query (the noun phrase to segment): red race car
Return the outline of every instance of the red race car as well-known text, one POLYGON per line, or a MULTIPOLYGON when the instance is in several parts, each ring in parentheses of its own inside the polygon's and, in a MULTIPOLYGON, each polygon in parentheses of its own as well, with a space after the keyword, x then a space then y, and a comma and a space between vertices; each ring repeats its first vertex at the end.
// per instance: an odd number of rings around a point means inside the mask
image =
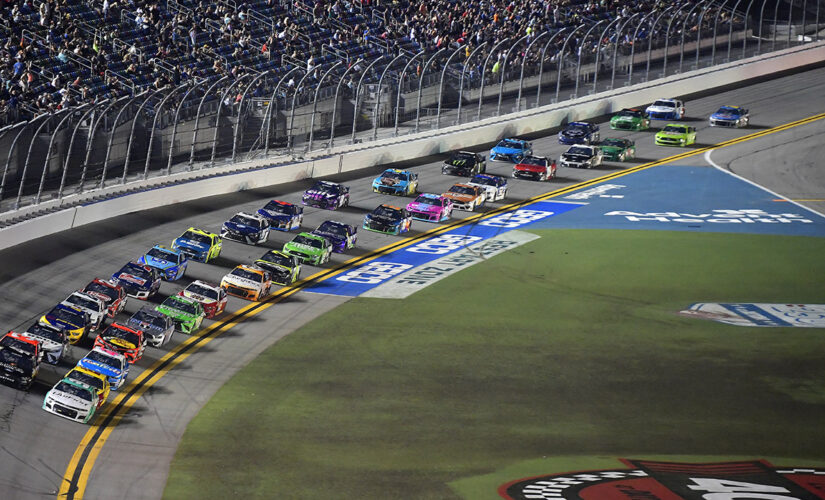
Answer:
POLYGON ((525 156, 519 163, 514 166, 513 177, 516 178, 543 181, 554 178, 556 175, 557 166, 555 161, 546 157, 532 156, 525 156))
POLYGON ((40 345, 40 342, 16 332, 10 331, 0 339, 0 348, 8 348, 24 355, 31 357, 33 361, 40 363, 42 360, 43 352, 40 345))
POLYGON ((146 339, 143 332, 118 323, 112 323, 101 333, 96 338, 93 347, 101 347, 124 355, 129 363, 132 364, 140 360, 144 352, 146 344, 146 339))
POLYGON ((196 280, 188 285, 185 289, 180 291, 178 295, 198 302, 202 305, 207 318, 212 318, 219 315, 224 312, 228 300, 228 296, 225 290, 216 285, 204 281, 196 280))
POLYGON ((123 288, 116 284, 96 278, 82 289, 82 292, 95 297, 103 301, 109 317, 114 318, 118 312, 122 311, 127 301, 127 296, 123 288))

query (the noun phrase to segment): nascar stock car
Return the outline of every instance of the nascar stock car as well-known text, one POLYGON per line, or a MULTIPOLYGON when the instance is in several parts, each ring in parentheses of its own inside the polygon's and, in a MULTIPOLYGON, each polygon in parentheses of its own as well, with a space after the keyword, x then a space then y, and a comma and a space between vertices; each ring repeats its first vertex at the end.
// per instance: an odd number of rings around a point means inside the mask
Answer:
POLYGON ((110 281, 106 281, 96 278, 84 287, 81 291, 102 300, 107 309, 107 315, 112 318, 118 313, 122 311, 127 302, 127 296, 122 287, 110 281))
POLYGON ((154 309, 159 312, 168 316, 172 319, 177 329, 183 333, 190 334, 198 330, 205 316, 204 310, 201 304, 198 302, 179 295, 171 295, 154 309))
POLYGON ((39 366, 40 362, 36 358, 12 349, 0 349, 0 382, 15 388, 23 390, 28 390, 32 385, 39 372, 39 366))
POLYGON ((271 224, 271 228, 280 231, 288 231, 299 228, 303 220, 303 207, 290 203, 272 199, 262 208, 257 210, 258 214, 268 219, 271 224))
POLYGON ((737 106, 722 106, 714 113, 709 118, 709 126, 733 127, 736 128, 743 127, 747 127, 749 123, 749 112, 747 109, 737 106))
POLYGON ((220 237, 252 245, 260 244, 267 241, 270 233, 271 224, 269 220, 258 213, 252 214, 244 212, 238 212, 221 226, 220 237))
POLYGON ((263 300, 269 293, 271 286, 271 279, 268 271, 256 267, 244 265, 239 265, 222 278, 220 286, 225 289, 227 293, 241 298, 256 301, 263 300))
POLYGON ((419 195, 415 200, 407 205, 406 209, 414 219, 429 222, 439 222, 448 220, 451 216, 453 206, 450 200, 441 195, 424 193, 419 195))
POLYGON ((633 131, 647 130, 650 125, 650 120, 643 111, 637 108, 630 108, 628 109, 623 109, 612 117, 610 121, 610 128, 616 130, 635 130, 633 131))
POLYGON ((307 232, 302 232, 295 236, 291 241, 284 244, 282 251, 287 254, 295 257, 303 263, 317 265, 321 265, 329 261, 330 256, 332 252, 332 244, 326 238, 307 232))
POLYGON ((110 393, 111 387, 106 377, 98 373, 87 370, 76 366, 63 377, 64 380, 71 381, 86 386, 96 394, 98 399, 96 405, 98 409, 104 404, 110 393))
POLYGON ((254 261, 254 266, 261 268, 270 272, 272 283, 285 286, 289 285, 297 281, 300 274, 301 266, 300 262, 297 258, 277 250, 270 250, 260 258, 254 261))
POLYGON ((139 330, 143 333, 147 344, 156 348, 168 343, 171 339, 173 335, 175 327, 173 319, 157 311, 150 306, 145 305, 127 320, 126 325, 133 330, 139 330))
POLYGON ((222 248, 222 238, 218 235, 198 228, 190 227, 179 237, 174 240, 172 244, 172 250, 178 250, 187 256, 191 260, 207 263, 219 256, 222 248))
POLYGON ((636 155, 635 141, 623 138, 606 138, 599 145, 603 154, 603 159, 613 161, 618 161, 623 162, 629 159, 634 159, 636 155))
POLYGON ((225 290, 214 284, 200 280, 196 280, 188 285, 185 289, 181 290, 178 295, 197 302, 201 304, 206 318, 213 318, 223 313, 228 302, 228 298, 225 290))
POLYGON ((161 283, 160 273, 155 268, 135 261, 131 261, 125 265, 118 271, 112 275, 112 281, 122 287, 129 296, 144 300, 154 296, 159 290, 161 283))
POLYGON ((457 183, 450 187, 447 192, 442 193, 443 197, 449 199, 452 203, 453 210, 469 211, 473 211, 478 207, 482 207, 486 199, 486 190, 479 186, 462 183, 457 183))
POLYGON ((160 245, 156 245, 139 258, 138 262, 157 269, 161 278, 171 282, 179 279, 184 276, 188 266, 188 260, 186 255, 180 250, 172 250, 160 245))
POLYGON ((405 209, 390 205, 384 204, 377 207, 371 212, 365 216, 362 227, 367 230, 377 232, 394 235, 398 235, 410 231, 412 218, 409 212, 405 209))
POLYGON ((354 248, 357 240, 357 227, 342 222, 332 221, 329 220, 324 222, 316 229, 311 233, 326 238, 332 244, 333 252, 342 253, 350 249, 354 248))
POLYGON ((103 321, 107 315, 107 311, 103 301, 97 297, 78 291, 72 293, 60 303, 65 305, 75 307, 89 314, 90 322, 90 331, 96 331, 102 325, 103 321))
POLYGON ((599 142, 600 136, 599 126, 588 122, 570 122, 558 133, 558 142, 565 145, 580 144, 594 144, 599 142))
POLYGON ((350 188, 339 183, 319 180, 309 189, 305 191, 302 197, 302 203, 306 205, 331 210, 335 210, 349 205, 350 197, 350 188))
POLYGON ((646 113, 651 120, 679 120, 683 119, 686 111, 684 104, 681 100, 668 98, 666 99, 658 99, 646 108, 646 113))
POLYGON ((69 341, 65 331, 61 329, 48 326, 38 323, 33 323, 22 335, 39 342, 43 353, 43 358, 46 363, 53 364, 58 364, 63 358, 66 353, 67 347, 69 341))
POLYGON ((94 347, 109 350, 123 355, 129 363, 134 363, 140 360, 145 350, 146 342, 146 338, 142 330, 137 329, 118 323, 112 323, 103 332, 99 333, 94 342, 94 347))
POLYGON ((514 138, 506 138, 502 140, 490 150, 490 161, 506 161, 516 163, 526 156, 532 154, 532 144, 526 140, 514 138))
POLYGON ((412 195, 416 193, 418 188, 418 174, 403 170, 395 169, 387 169, 379 176, 372 181, 372 190, 377 193, 396 195, 412 195))
POLYGON ((99 397, 89 386, 67 379, 62 379, 56 383, 54 387, 46 393, 42 407, 45 411, 79 423, 87 423, 95 414, 99 397))
POLYGON ((507 178, 498 176, 485 174, 477 174, 472 177, 468 183, 469 185, 482 187, 485 191, 485 202, 492 202, 501 200, 505 198, 507 193, 507 178))
POLYGON ((102 375, 106 377, 110 384, 112 390, 116 391, 125 384, 127 378, 130 365, 124 355, 106 348, 96 346, 77 362, 77 366, 102 375))
POLYGON ((556 162, 545 157, 533 156, 532 155, 524 158, 517 164, 514 167, 512 175, 515 178, 543 181, 550 179, 555 178, 557 167, 556 162))
POLYGON ((16 332, 10 331, 2 337, 0 337, 0 349, 11 349, 27 356, 31 357, 39 363, 42 361, 43 355, 43 351, 40 346, 39 342, 16 332))
POLYGON ((61 329, 66 333, 69 343, 76 344, 89 331, 91 324, 88 314, 80 309, 62 304, 58 304, 40 318, 39 323, 43 325, 61 329))
POLYGON ((593 168, 602 165, 603 159, 603 154, 601 148, 597 146, 583 145, 575 145, 570 147, 567 151, 560 156, 559 161, 562 167, 583 168, 593 168))
POLYGON ((484 155, 467 151, 459 151, 453 153, 448 159, 443 162, 441 170, 442 174, 447 175, 453 175, 469 177, 475 174, 480 174, 486 172, 486 163, 484 155))
POLYGON ((655 135, 655 144, 662 146, 679 146, 683 147, 693 145, 696 139, 696 131, 695 127, 690 126, 683 124, 672 124, 667 125, 655 135))

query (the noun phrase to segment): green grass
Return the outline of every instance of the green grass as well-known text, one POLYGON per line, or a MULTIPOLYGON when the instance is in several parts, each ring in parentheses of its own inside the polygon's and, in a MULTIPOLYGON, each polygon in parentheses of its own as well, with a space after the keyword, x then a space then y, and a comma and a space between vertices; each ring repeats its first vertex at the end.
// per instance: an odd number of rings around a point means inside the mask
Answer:
POLYGON ((353 498, 386 499, 497 498, 497 485, 526 476, 618 464, 615 458, 699 455, 709 457, 784 457, 801 465, 823 462, 825 451, 825 337, 819 329, 745 328, 677 316, 677 311, 695 301, 825 303, 825 239, 681 232, 552 230, 536 232, 544 237, 452 276, 403 301, 355 298, 275 344, 230 380, 191 422, 175 457, 165 493, 165 498, 353 498))

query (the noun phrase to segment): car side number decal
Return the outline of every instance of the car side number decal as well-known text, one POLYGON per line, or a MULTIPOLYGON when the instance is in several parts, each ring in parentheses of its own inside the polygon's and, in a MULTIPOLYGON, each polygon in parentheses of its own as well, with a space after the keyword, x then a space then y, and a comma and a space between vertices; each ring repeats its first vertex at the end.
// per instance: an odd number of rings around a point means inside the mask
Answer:
POLYGON ((377 284, 391 277, 401 273, 413 267, 411 264, 405 264, 389 262, 373 262, 335 278, 338 281, 366 284, 377 284))

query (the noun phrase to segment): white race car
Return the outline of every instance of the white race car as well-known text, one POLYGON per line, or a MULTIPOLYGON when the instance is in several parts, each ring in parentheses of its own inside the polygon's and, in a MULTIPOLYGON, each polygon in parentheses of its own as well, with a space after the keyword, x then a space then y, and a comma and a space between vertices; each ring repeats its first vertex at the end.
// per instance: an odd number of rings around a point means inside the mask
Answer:
POLYGON ((651 120, 682 120, 686 111, 683 101, 676 99, 667 98, 665 99, 657 99, 654 103, 647 107, 645 112, 651 120))
POLYGON ((94 415, 99 398, 89 386, 82 385, 76 382, 64 379, 59 381, 45 396, 42 408, 46 411, 76 422, 85 423, 89 421, 94 415))
POLYGON ((89 314, 90 322, 90 331, 95 331, 99 329, 104 319, 108 312, 106 305, 100 298, 77 290, 64 300, 61 304, 77 308, 89 314))
POLYGON ((507 193, 507 179, 503 177, 486 174, 477 174, 472 177, 468 183, 469 185, 482 187, 485 191, 485 202, 492 202, 501 200, 505 198, 507 193))

